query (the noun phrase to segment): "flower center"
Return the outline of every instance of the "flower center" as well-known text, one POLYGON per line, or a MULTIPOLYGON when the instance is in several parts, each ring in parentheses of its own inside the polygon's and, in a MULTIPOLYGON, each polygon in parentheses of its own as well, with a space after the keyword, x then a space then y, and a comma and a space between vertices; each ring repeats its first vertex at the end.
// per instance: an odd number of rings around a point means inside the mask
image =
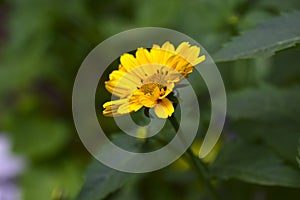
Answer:
POLYGON ((151 95, 155 95, 154 93, 158 88, 159 94, 160 97, 165 95, 165 94, 167 87, 160 84, 154 83, 149 83, 142 85, 140 89, 146 96, 147 94, 153 96, 151 95))
POLYGON ((166 75, 168 75, 168 70, 165 70, 165 72, 163 72, 163 67, 159 68, 161 69, 157 69, 156 73, 155 73, 150 76, 149 77, 146 73, 145 75, 147 78, 141 80, 142 85, 143 84, 140 88, 143 93, 153 95, 153 94, 157 88, 160 93, 160 96, 164 96, 167 89, 167 86, 166 75))
MULTIPOLYGON (((158 84, 159 85, 165 85, 167 84, 166 77, 167 73, 168 75, 168 71, 164 72, 161 70, 157 70, 157 73, 155 73, 152 75, 143 80, 141 80, 143 84, 154 83, 158 84)), ((148 75, 146 74, 145 74, 146 76, 148 75)))

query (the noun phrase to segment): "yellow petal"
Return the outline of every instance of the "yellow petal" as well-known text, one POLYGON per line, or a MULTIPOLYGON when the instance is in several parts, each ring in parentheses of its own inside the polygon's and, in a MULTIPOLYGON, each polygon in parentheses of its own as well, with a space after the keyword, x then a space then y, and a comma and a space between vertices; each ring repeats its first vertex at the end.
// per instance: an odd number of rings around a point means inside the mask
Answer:
POLYGON ((139 99, 140 103, 144 106, 149 108, 153 107, 156 103, 156 99, 155 101, 152 97, 151 99, 151 96, 143 95, 145 96, 141 96, 139 99))
POLYGON ((155 64, 161 64, 162 57, 161 55, 163 51, 161 49, 157 48, 153 48, 150 50, 150 54, 152 58, 152 63, 155 64))
POLYGON ((152 49, 160 49, 160 46, 156 44, 153 44, 152 49))
POLYGON ((120 59, 121 65, 127 70, 125 71, 129 71, 133 69, 134 67, 139 66, 139 64, 135 57, 131 54, 126 53, 124 54, 120 57, 120 59))
POLYGON ((172 105, 171 101, 166 98, 165 98, 160 101, 154 106, 154 111, 156 115, 160 118, 167 118, 169 117, 173 114, 174 110, 173 103, 172 105))
POLYGON ((126 98, 128 99, 121 99, 107 102, 103 104, 103 108, 104 108, 103 114, 106 116, 110 116, 110 117, 114 116, 118 116, 126 114, 139 110, 143 105, 141 105, 137 99, 131 99, 126 98))
POLYGON ((205 55, 201 55, 203 56, 199 57, 192 62, 192 63, 194 66, 202 62, 206 59, 205 55))
POLYGON ((116 96, 123 98, 127 96, 132 93, 132 91, 136 90, 136 88, 141 86, 141 79, 137 76, 131 73, 119 70, 114 70, 109 76, 110 80, 105 82, 105 86, 108 91, 116 96))
POLYGON ((130 73, 125 72, 118 70, 114 70, 109 76, 110 80, 116 80, 120 81, 121 80, 126 81, 129 83, 127 84, 132 84, 132 83, 136 85, 140 83, 140 79, 139 78, 135 76, 130 73))
POLYGON ((183 42, 177 47, 176 52, 177 53, 185 58, 188 56, 188 53, 190 45, 188 42, 183 42))
POLYGON ((150 54, 148 50, 143 48, 138 48, 137 52, 136 53, 136 58, 141 65, 151 63, 152 61, 151 55, 150 54))
POLYGON ((189 62, 191 62, 198 58, 200 52, 200 48, 196 46, 191 46, 193 47, 190 47, 188 51, 188 55, 185 59, 189 62))
POLYGON ((127 114, 133 112, 134 112, 140 109, 143 105, 140 104, 136 102, 132 102, 130 101, 126 103, 121 105, 118 109, 117 112, 120 114, 127 114))
POLYGON ((158 57, 156 58, 155 56, 155 60, 157 64, 165 65, 166 66, 167 61, 171 56, 175 54, 175 49, 173 45, 174 44, 172 44, 168 41, 164 43, 161 48, 158 46, 155 48, 157 50, 157 54, 155 54, 155 50, 153 52, 154 55, 158 57))
POLYGON ((105 108, 109 106, 115 106, 123 104, 129 101, 126 99, 117 99, 119 100, 115 100, 107 102, 103 104, 103 108, 105 108))
POLYGON ((116 83, 112 81, 109 81, 105 82, 105 88, 111 93, 116 96, 118 96, 122 98, 123 97, 125 97, 131 94, 136 88, 128 88, 127 85, 123 85, 116 83))
POLYGON ((104 116, 108 116, 110 117, 115 116, 119 116, 122 114, 118 113, 118 109, 120 106, 121 105, 129 101, 126 99, 120 99, 118 100, 110 101, 103 104, 103 109, 104 107, 103 114, 104 116))
POLYGON ((168 41, 166 42, 162 45, 162 49, 167 50, 170 52, 175 52, 175 49, 173 44, 172 44, 168 41))
POLYGON ((115 85, 122 86, 127 86, 127 88, 131 88, 133 87, 135 88, 141 84, 139 77, 137 77, 129 73, 120 71, 121 70, 114 70, 109 76, 110 80, 118 84, 115 85))

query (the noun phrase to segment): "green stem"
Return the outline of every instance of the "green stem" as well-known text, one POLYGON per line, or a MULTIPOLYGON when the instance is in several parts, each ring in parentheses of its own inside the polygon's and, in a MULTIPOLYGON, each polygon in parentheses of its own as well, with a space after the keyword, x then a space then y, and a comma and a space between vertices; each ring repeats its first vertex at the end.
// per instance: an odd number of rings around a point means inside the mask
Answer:
MULTIPOLYGON (((205 164, 202 161, 199 157, 195 156, 191 149, 189 148, 188 147, 187 153, 191 159, 193 165, 199 177, 202 181, 206 187, 206 189, 210 192, 212 196, 215 200, 219 200, 221 199, 215 190, 215 189, 212 185, 209 178, 205 164)), ((179 126, 178 122, 174 116, 170 117, 169 120, 176 132, 177 131, 179 130, 179 135, 180 133, 179 126)))
POLYGON ((201 160, 201 159, 195 156, 191 150, 192 149, 188 149, 187 152, 188 154, 191 158, 193 164, 197 172, 199 177, 203 182, 207 189, 211 194, 212 196, 215 200, 219 200, 221 199, 217 193, 215 189, 211 183, 206 170, 206 166, 204 164, 201 160))

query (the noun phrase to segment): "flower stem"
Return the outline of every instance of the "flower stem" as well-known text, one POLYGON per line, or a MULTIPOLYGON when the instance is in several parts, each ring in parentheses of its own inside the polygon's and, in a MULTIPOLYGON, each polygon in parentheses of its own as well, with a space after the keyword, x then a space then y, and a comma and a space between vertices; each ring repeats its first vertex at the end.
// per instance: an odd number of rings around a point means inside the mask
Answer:
MULTIPOLYGON (((219 200, 221 199, 215 189, 212 185, 209 178, 206 166, 205 165, 199 157, 195 156, 191 149, 189 148, 188 147, 187 153, 189 156, 196 171, 199 177, 202 181, 206 188, 211 194, 214 200, 219 200)), ((177 119, 176 119, 173 114, 169 119, 169 120, 176 132, 177 131, 179 130, 179 125, 177 119)))

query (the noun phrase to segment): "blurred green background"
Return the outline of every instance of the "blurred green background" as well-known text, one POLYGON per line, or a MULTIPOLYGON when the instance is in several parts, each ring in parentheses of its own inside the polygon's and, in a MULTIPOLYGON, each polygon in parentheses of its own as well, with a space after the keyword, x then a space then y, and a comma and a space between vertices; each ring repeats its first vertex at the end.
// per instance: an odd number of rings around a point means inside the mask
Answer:
MULTIPOLYGON (((106 38, 125 30, 138 27, 155 26, 173 29, 188 35, 196 40, 212 55, 222 48, 231 38, 256 27, 260 23, 280 15, 300 9, 300 1, 296 0, 281 1, 277 0, 185 0, 150 0, 103 0, 99 1, 89 0, 60 1, 56 0, 1 0, 0 5, 0 129, 11 137, 14 152, 26 158, 28 166, 18 180, 24 200, 73 199, 80 193, 78 199, 159 199, 192 199, 210 199, 202 184, 186 161, 181 160, 163 170, 138 176, 129 176, 111 171, 102 166, 95 169, 91 166, 87 177, 86 168, 92 159, 83 146, 76 132, 72 119, 71 100, 73 83, 81 62, 94 47, 106 38)), ((299 116, 300 89, 299 46, 281 52, 270 58, 259 58, 217 63, 225 84, 228 96, 228 118, 220 141, 210 158, 207 160, 214 184, 223 199, 262 200, 300 199, 300 171, 296 160, 298 141, 300 137, 299 116)), ((204 116, 203 127, 207 126, 209 117, 208 93, 204 93, 202 100, 207 107, 201 108, 204 116)), ((193 147, 200 145, 201 134, 193 147)))

